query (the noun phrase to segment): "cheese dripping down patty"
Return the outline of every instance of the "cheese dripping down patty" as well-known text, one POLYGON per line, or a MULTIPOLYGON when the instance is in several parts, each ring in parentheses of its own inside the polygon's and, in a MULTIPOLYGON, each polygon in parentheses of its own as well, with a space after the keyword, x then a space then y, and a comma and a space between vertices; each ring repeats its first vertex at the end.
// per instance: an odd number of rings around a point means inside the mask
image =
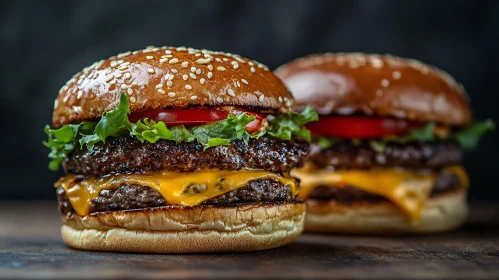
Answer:
POLYGON ((164 197, 168 204, 186 206, 195 206, 209 199, 216 197, 245 186, 252 181, 264 179, 277 179, 282 185, 289 186, 293 198, 299 192, 294 178, 286 178, 270 172, 258 170, 225 171, 221 170, 199 170, 191 173, 168 171, 147 172, 142 174, 124 174, 101 177, 90 176, 82 180, 73 174, 69 174, 56 182, 55 187, 62 187, 64 190, 73 208, 78 215, 85 216, 89 214, 90 204, 93 199, 99 196, 100 192, 103 190, 116 188, 123 184, 134 184, 149 187, 157 191, 164 197))
MULTIPOLYGON (((300 192, 298 196, 299 199, 307 199, 311 192, 318 186, 331 186, 340 187, 346 185, 351 185, 364 191, 384 197, 393 203, 402 210, 407 217, 416 222, 420 217, 422 208, 424 207, 431 193, 434 184, 438 176, 436 173, 418 173, 413 171, 399 170, 392 168, 374 168, 369 170, 336 170, 338 171, 322 170, 300 169, 292 171, 292 176, 300 178, 300 192)), ((466 172, 462 166, 451 166, 443 169, 441 172, 449 172, 457 175, 463 187, 468 187, 469 181, 466 172)))

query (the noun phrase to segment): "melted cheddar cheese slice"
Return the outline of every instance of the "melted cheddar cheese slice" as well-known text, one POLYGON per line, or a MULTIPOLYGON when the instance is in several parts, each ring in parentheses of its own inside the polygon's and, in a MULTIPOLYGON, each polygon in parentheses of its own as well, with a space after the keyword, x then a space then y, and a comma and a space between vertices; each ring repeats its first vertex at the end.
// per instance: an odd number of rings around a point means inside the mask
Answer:
MULTIPOLYGON (((427 201, 437 177, 437 174, 421 174, 413 172, 390 169, 355 170, 333 171, 321 170, 315 171, 301 169, 293 171, 292 175, 301 178, 299 198, 305 200, 315 188, 320 185, 333 185, 339 187, 346 184, 354 186, 365 191, 385 197, 396 205, 412 220, 418 220, 422 209, 427 201)), ((445 169, 444 172, 450 172, 456 174, 459 178, 462 185, 468 187, 468 178, 466 173, 461 166, 453 166, 445 169)))
POLYGON ((79 180, 75 175, 70 174, 60 179, 55 185, 57 187, 63 187, 76 213, 81 216, 88 215, 90 203, 92 199, 98 197, 101 190, 116 188, 123 184, 135 184, 152 188, 159 192, 165 199, 168 204, 187 206, 194 206, 199 204, 206 200, 213 198, 245 186, 251 181, 263 179, 275 179, 280 180, 281 184, 289 186, 293 197, 294 197, 297 191, 295 180, 291 178, 285 178, 269 172, 252 170, 234 171, 208 170, 200 170, 192 173, 172 172, 168 171, 154 172, 150 172, 142 174, 130 174, 110 176, 98 178, 94 177, 89 177, 83 180, 79 180))

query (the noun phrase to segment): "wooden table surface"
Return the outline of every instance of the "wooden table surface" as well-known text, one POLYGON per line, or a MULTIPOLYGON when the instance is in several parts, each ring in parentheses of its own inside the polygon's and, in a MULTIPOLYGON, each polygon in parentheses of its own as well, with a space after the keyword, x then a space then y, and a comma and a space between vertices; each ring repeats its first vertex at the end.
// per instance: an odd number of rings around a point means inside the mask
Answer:
POLYGON ((230 279, 265 278, 433 278, 471 279, 482 278, 499 279, 499 204, 480 204, 472 206, 472 213, 466 226, 456 231, 444 234, 396 237, 305 234, 292 244, 276 249, 266 251, 246 253, 170 255, 109 253, 80 251, 67 248, 61 239, 59 231, 61 224, 55 202, 10 203, 0 202, 0 278, 93 278, 143 278, 147 277, 164 278, 226 278, 230 279))

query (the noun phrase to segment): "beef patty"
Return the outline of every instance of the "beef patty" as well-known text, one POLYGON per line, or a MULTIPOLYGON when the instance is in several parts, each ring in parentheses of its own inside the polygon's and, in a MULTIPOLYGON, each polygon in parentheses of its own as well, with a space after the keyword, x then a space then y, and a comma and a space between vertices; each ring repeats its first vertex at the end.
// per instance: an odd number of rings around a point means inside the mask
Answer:
POLYGON ((241 140, 233 140, 229 146, 217 146, 204 150, 202 145, 196 142, 186 143, 178 143, 166 140, 160 140, 155 143, 141 142, 134 138, 129 137, 111 138, 104 143, 99 143, 90 151, 76 147, 63 164, 67 172, 80 175, 87 175, 102 176, 115 173, 139 173, 160 170, 190 172, 201 169, 239 170, 243 168, 263 170, 287 175, 291 169, 300 166, 309 151, 309 145, 305 140, 297 139, 285 141, 271 138, 261 137, 257 139, 251 139, 248 144, 241 140))
POLYGON ((458 164, 462 161, 463 151, 454 143, 450 142, 428 143, 418 143, 414 142, 405 144, 387 143, 385 150, 382 152, 376 152, 370 147, 368 143, 362 143, 359 145, 355 145, 349 142, 342 142, 334 145, 327 149, 321 149, 318 145, 313 144, 307 161, 317 168, 324 168, 333 167, 337 169, 367 169, 375 167, 398 167, 420 169, 439 169, 446 166, 458 164))
MULTIPOLYGON (((116 189, 108 190, 102 190, 97 198, 91 199, 90 208, 90 213, 109 211, 113 211, 145 208, 163 206, 168 205, 168 203, 162 195, 157 191, 151 188, 134 184, 123 184, 116 189)), ((249 182, 246 186, 226 193, 217 197, 212 198, 203 202, 202 205, 225 205, 239 203, 279 202, 293 200, 290 187, 282 184, 277 179, 263 179, 249 182)), ((56 190, 58 200, 59 210, 62 214, 66 215, 74 213, 73 208, 63 188, 61 187, 56 190)), ((199 192, 194 189, 193 192, 199 192)))
MULTIPOLYGON (((349 204, 362 201, 375 203, 387 200, 384 197, 374 194, 368 192, 350 185, 344 187, 328 186, 319 186, 311 192, 308 198, 311 199, 321 201, 337 201, 345 204, 349 204)), ((437 178, 432 188, 432 191, 430 197, 435 197, 444 193, 456 190, 462 187, 459 177, 456 174, 443 172, 437 178)))

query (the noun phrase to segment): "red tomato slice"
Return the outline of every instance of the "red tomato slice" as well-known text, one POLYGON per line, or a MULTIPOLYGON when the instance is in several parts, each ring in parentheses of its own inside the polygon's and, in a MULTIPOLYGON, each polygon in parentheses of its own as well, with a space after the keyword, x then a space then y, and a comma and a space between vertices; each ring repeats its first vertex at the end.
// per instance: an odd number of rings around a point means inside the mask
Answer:
MULTIPOLYGON (((227 111, 204 108, 191 108, 189 109, 158 109, 142 112, 130 114, 129 119, 132 123, 136 123, 138 120, 146 118, 157 122, 162 121, 167 125, 199 125, 221 121, 226 119, 230 113, 238 115, 243 113, 246 111, 227 111)), ((251 112, 245 112, 249 115, 253 115, 257 118, 247 125, 246 128, 248 132, 254 132, 260 129, 262 121, 266 116, 264 115, 251 112)))
POLYGON ((417 123, 404 120, 400 120, 391 118, 377 117, 338 116, 321 116, 319 121, 308 124, 307 127, 313 134, 325 136, 344 138, 377 138, 389 136, 399 136, 407 134, 410 130, 419 126, 417 123))

